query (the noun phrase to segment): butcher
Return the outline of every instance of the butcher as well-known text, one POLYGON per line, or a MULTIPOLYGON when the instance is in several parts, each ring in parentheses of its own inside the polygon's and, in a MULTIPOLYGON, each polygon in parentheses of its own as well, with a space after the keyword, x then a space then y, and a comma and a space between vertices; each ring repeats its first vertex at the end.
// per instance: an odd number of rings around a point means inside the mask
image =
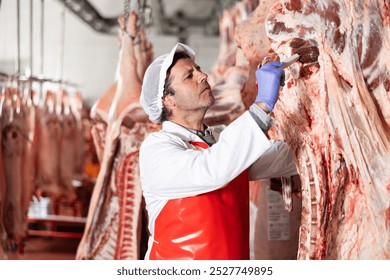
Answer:
POLYGON ((280 82, 284 70, 278 68, 284 64, 280 62, 270 62, 261 67, 256 73, 258 92, 256 99, 249 109, 226 127, 209 127, 203 121, 206 112, 215 100, 207 80, 208 77, 195 62, 195 52, 187 45, 178 42, 169 53, 157 57, 146 70, 143 82, 140 102, 151 121, 162 124, 162 130, 149 135, 142 144, 140 150, 140 172, 142 188, 149 219, 149 229, 150 235, 145 259, 160 259, 244 260, 249 258, 249 180, 253 180, 296 175, 297 171, 293 161, 292 151, 285 142, 268 140, 267 133, 273 122, 269 115, 278 99, 280 82))

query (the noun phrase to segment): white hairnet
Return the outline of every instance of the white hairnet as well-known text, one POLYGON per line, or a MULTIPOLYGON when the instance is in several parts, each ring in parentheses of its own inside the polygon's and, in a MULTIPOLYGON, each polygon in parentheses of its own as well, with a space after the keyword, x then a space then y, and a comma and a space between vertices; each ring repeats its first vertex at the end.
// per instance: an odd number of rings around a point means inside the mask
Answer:
POLYGON ((166 77, 166 73, 168 69, 172 64, 175 53, 180 52, 184 52, 189 55, 192 60, 195 60, 195 52, 191 48, 186 45, 181 43, 177 43, 171 51, 171 52, 160 56, 155 59, 148 67, 145 73, 143 80, 142 89, 140 98, 140 102, 145 112, 149 117, 152 122, 159 123, 161 122, 162 106, 163 108, 162 100, 164 85, 166 77))

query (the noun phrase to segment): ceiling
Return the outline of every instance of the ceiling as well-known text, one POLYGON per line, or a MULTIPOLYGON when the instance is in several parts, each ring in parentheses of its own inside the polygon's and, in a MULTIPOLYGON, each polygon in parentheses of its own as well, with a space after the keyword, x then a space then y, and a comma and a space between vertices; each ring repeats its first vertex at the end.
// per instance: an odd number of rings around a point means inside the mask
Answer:
POLYGON ((140 17, 140 24, 147 27, 154 27, 161 35, 174 35, 185 38, 191 32, 201 32, 207 35, 218 35, 219 31, 219 17, 223 9, 233 5, 238 0, 139 0, 58 0, 66 5, 68 9, 78 16, 94 30, 98 32, 117 34, 117 20, 118 16, 132 10, 136 10, 140 17))

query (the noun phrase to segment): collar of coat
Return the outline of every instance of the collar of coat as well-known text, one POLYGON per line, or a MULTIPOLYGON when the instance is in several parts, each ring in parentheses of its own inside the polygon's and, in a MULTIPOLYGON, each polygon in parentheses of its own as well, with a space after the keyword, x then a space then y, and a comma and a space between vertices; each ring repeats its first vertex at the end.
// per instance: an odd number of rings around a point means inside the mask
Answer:
MULTIPOLYGON (((204 142, 204 140, 202 139, 196 134, 192 132, 186 128, 173 122, 169 121, 165 121, 162 125, 162 130, 175 135, 183 140, 188 142, 191 141, 197 141, 204 142)), ((207 126, 207 129, 209 129, 217 142, 217 139, 218 141, 219 135, 224 128, 226 126, 220 125, 222 126, 213 126, 211 127, 207 126)))

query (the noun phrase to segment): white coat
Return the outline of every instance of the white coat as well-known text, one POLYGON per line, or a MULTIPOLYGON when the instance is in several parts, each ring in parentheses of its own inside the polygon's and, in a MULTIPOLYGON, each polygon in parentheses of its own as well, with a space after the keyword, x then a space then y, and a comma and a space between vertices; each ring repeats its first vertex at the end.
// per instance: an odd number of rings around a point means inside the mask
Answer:
POLYGON ((161 210, 169 199, 188 197, 212 191, 224 186, 249 167, 250 180, 293 175, 297 173, 293 160, 292 151, 286 143, 279 141, 270 141, 255 121, 249 112, 245 112, 228 126, 219 135, 216 131, 212 132, 218 143, 205 150, 196 150, 188 141, 204 142, 200 137, 181 126, 169 121, 164 122, 161 131, 150 134, 141 145, 140 154, 140 167, 141 183, 149 217, 149 230, 152 236, 150 242, 153 242, 154 222, 161 210))

